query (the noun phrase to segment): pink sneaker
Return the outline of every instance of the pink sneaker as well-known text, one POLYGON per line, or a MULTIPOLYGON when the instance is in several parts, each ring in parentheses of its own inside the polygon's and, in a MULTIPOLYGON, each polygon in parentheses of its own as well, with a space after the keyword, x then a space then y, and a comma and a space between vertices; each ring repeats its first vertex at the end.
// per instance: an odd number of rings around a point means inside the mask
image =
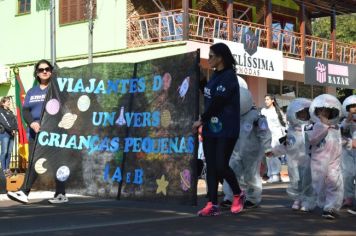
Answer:
POLYGON ((234 195, 233 201, 231 207, 231 212, 234 214, 240 213, 243 209, 244 206, 245 196, 243 192, 241 192, 240 195, 234 195))
POLYGON ((218 207, 218 206, 212 204, 212 202, 208 202, 204 208, 198 212, 198 216, 215 216, 220 215, 220 211, 218 207))

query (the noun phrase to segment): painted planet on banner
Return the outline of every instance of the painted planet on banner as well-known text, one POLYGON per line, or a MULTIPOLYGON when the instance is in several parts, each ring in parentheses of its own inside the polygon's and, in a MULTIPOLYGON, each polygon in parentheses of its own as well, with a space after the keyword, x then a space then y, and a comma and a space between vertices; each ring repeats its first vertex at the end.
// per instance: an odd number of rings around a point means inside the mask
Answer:
POLYGON ((44 158, 41 158, 37 160, 35 164, 35 168, 34 166, 35 171, 39 174, 44 174, 47 170, 48 169, 44 168, 43 164, 48 160, 44 158))
POLYGON ((50 99, 47 103, 45 108, 46 108, 47 113, 51 114, 49 115, 54 115, 58 113, 60 107, 59 103, 57 99, 50 99))
POLYGON ((191 175, 189 170, 188 169, 184 169, 180 174, 181 180, 181 188, 185 191, 189 190, 191 187, 191 175))
POLYGON ((169 111, 167 110, 163 110, 161 114, 161 125, 165 128, 167 128, 169 125, 171 121, 171 115, 169 111))
POLYGON ((87 95, 83 95, 81 96, 80 96, 77 102, 78 109, 82 112, 84 112, 88 110, 90 106, 91 102, 89 97, 87 95))
POLYGON ((59 167, 56 173, 56 177, 59 181, 63 182, 67 180, 70 174, 70 169, 66 166, 63 166, 59 167))
POLYGON ((171 84, 172 78, 170 74, 171 73, 166 72, 163 76, 163 89, 166 91, 170 88, 171 84))
POLYGON ((75 114, 70 113, 66 113, 62 118, 60 122, 58 123, 58 127, 66 129, 71 129, 74 124, 78 116, 75 114))

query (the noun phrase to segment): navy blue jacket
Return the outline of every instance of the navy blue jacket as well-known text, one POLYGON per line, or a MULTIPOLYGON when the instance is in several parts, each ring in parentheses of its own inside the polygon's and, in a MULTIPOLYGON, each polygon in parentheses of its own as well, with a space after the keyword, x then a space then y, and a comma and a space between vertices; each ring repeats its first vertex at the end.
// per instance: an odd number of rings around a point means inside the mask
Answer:
POLYGON ((211 78, 204 87, 204 102, 205 110, 201 117, 203 124, 203 136, 208 137, 238 138, 240 127, 240 101, 239 86, 236 74, 232 69, 226 69, 214 72, 211 78))

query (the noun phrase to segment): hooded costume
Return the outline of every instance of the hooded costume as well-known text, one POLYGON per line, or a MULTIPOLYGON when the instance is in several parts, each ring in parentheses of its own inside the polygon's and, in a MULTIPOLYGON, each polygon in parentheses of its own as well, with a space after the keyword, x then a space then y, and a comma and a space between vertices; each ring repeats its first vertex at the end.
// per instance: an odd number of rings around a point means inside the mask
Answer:
POLYGON ((309 114, 309 108, 311 104, 310 100, 303 98, 297 98, 290 103, 287 109, 287 113, 288 129, 285 141, 279 145, 273 148, 273 155, 287 155, 288 161, 288 173, 290 181, 287 190, 287 194, 295 201, 292 208, 296 210, 309 211, 315 207, 315 197, 312 186, 310 163, 310 157, 306 145, 304 131, 304 127, 310 123, 309 119, 303 120, 298 118, 297 113, 306 110, 307 114, 309 114))
POLYGON ((328 94, 323 94, 318 96, 313 100, 309 110, 310 116, 314 124, 306 127, 306 136, 310 146, 312 181, 312 185, 316 194, 318 206, 325 211, 335 211, 339 210, 342 204, 343 196, 343 182, 341 170, 341 155, 342 149, 340 128, 339 128, 338 123, 341 117, 341 104, 336 97, 328 94), (316 108, 328 108, 333 110, 333 111, 328 118, 328 124, 322 123, 315 112, 316 108))
MULTIPOLYGON (((230 160, 230 166, 234 171, 237 177, 241 187, 245 192, 246 196, 246 200, 258 205, 261 200, 262 188, 262 183, 259 170, 264 153, 271 151, 271 136, 266 119, 258 111, 253 105, 251 93, 247 89, 240 87, 240 111, 241 115, 240 120, 240 133, 230 160)), ((225 200, 232 200, 233 196, 232 192, 228 184, 224 180, 223 189, 225 196, 225 200)))
POLYGON ((346 120, 349 115, 349 105, 356 105, 356 95, 351 95, 344 100, 342 110, 343 108, 343 113, 346 118, 342 123, 343 148, 342 157, 342 169, 344 185, 344 195, 345 203, 352 205, 352 201, 356 196, 356 189, 355 185, 356 177, 356 149, 352 147, 352 140, 356 140, 356 118, 354 118, 350 121, 346 120))

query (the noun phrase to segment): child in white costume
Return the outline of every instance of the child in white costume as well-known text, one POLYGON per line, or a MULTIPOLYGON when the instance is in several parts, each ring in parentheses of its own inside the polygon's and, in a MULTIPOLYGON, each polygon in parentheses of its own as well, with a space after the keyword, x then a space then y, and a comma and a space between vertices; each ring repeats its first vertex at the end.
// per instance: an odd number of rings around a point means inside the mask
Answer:
POLYGON ((286 139, 279 145, 274 147, 272 151, 274 156, 287 155, 288 161, 288 173, 290 180, 287 190, 287 194, 294 200, 292 207, 293 210, 300 210, 305 212, 313 210, 315 207, 315 195, 313 191, 311 175, 309 150, 306 150, 306 147, 304 131, 304 127, 310 123, 309 108, 311 104, 310 100, 303 98, 297 98, 290 103, 287 109, 287 113, 288 129, 286 139))
POLYGON ((342 167, 344 186, 344 200, 343 205, 348 208, 352 208, 356 195, 356 188, 355 184, 356 178, 356 148, 352 144, 356 139, 356 95, 351 95, 344 100, 343 105, 343 113, 345 117, 346 117, 342 123, 343 148, 342 159, 342 167))
POLYGON ((341 208, 343 197, 343 182, 341 170, 341 164, 342 142, 340 129, 338 123, 341 117, 342 109, 341 104, 336 97, 328 94, 323 94, 316 97, 313 101, 309 109, 311 120, 315 123, 307 128, 305 132, 310 145, 311 153, 312 184, 317 197, 317 205, 323 209, 322 217, 329 219, 334 219, 337 215, 338 210, 341 208))
MULTIPOLYGON (((262 183, 260 175, 260 167, 263 156, 264 158, 264 153, 270 153, 271 149, 271 134, 266 120, 253 105, 251 93, 247 89, 240 87, 240 131, 239 138, 234 148, 230 161, 230 166, 234 171, 238 179, 241 188, 244 190, 246 197, 245 207, 250 208, 257 207, 261 201, 262 187, 262 183)), ((232 201, 233 195, 229 185, 224 180, 223 189, 225 195, 224 202, 232 201)))

